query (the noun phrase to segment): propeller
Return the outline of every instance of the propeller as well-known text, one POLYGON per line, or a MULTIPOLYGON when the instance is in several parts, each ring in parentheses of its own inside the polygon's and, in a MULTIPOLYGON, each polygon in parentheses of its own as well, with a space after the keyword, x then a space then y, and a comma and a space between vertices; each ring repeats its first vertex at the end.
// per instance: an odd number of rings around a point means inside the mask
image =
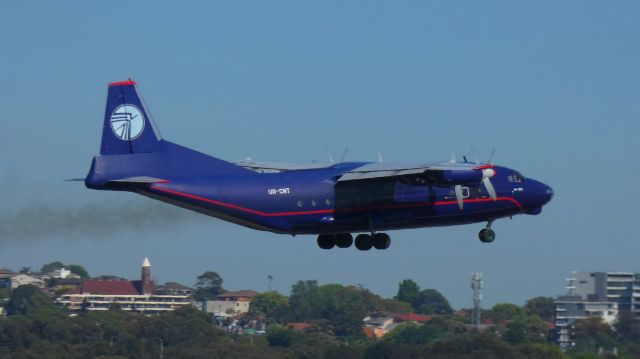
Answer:
POLYGON ((483 176, 482 178, 482 182, 484 185, 490 197, 491 197, 493 201, 497 201, 497 195, 494 187, 491 182, 490 178, 494 176, 496 172, 495 171, 494 169, 490 168, 486 168, 482 169, 482 171, 483 176))
POLYGON ((492 164, 492 160, 494 155, 495 155, 496 150, 495 147, 493 147, 488 159, 485 163, 492 164))
POLYGON ((334 162, 333 156, 331 154, 329 150, 327 145, 325 144, 324 146, 326 154, 327 154, 329 162, 332 163, 334 162))
POLYGON ((462 185, 455 185, 454 189, 456 197, 460 210, 463 210, 464 205, 463 200, 463 198, 462 185))

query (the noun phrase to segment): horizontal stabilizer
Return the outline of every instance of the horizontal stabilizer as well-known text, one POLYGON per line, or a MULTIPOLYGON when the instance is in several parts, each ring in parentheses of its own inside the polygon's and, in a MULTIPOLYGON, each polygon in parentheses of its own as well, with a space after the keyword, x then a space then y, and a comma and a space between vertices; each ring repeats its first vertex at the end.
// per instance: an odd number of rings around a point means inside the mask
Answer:
POLYGON ((135 176, 137 177, 132 177, 120 179, 117 179, 108 181, 108 182, 113 183, 123 183, 142 184, 165 183, 171 182, 169 180, 152 177, 144 176, 135 176))

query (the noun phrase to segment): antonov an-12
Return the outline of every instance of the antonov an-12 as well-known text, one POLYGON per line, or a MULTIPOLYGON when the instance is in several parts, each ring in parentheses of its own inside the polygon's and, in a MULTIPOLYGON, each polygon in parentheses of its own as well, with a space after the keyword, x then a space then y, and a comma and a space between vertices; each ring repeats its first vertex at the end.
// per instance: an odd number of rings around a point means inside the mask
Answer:
POLYGON ((390 244, 389 230, 439 226, 447 226, 483 222, 488 224, 478 233, 481 242, 492 242, 496 236, 490 225, 497 219, 522 214, 539 214, 543 206, 551 200, 554 194, 551 188, 512 169, 491 164, 460 162, 401 164, 374 162, 353 162, 294 164, 289 163, 244 161, 228 162, 164 140, 146 108, 133 80, 109 83, 100 154, 93 159, 90 171, 84 180, 88 189, 129 191, 254 229, 293 235, 317 235, 317 244, 321 249, 348 248, 354 243, 358 250, 387 249, 390 244))

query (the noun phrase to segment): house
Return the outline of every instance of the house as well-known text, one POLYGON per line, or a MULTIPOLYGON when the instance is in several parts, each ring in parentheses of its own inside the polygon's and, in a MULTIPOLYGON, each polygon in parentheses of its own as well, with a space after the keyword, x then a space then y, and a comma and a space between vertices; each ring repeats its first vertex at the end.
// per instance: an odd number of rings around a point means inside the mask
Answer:
POLYGON ((25 285, 33 285, 40 288, 44 288, 45 284, 44 280, 28 274, 21 273, 11 277, 11 288, 14 289, 20 286, 25 285))
POLYGON ((51 278, 59 279, 74 278, 79 279, 80 277, 79 275, 75 274, 74 274, 69 270, 64 268, 60 268, 60 269, 54 271, 50 273, 47 275, 51 278))
POLYGON ((239 291, 228 291, 217 296, 215 300, 204 301, 201 308, 208 313, 212 313, 215 317, 224 318, 231 317, 246 313, 249 311, 251 300, 260 293, 252 290, 241 290, 239 291))
POLYGON ((364 324, 363 333, 369 337, 374 339, 378 339, 382 338, 389 332, 398 326, 399 324, 394 322, 394 318, 390 317, 365 317, 363 321, 364 324))
POLYGON ((412 322, 416 324, 422 324, 434 318, 433 317, 433 316, 421 314, 411 313, 407 313, 409 314, 405 314, 394 317, 394 321, 397 323, 408 322, 412 322))
POLYGON ((69 291, 61 295, 56 301, 69 308, 72 312, 76 312, 88 310, 93 311, 104 311, 114 308, 129 311, 134 311, 146 314, 155 314, 174 310, 186 305, 191 305, 190 297, 186 295, 171 295, 157 294, 154 282, 151 278, 151 266, 149 260, 145 257, 142 267, 141 280, 84 280, 78 289, 69 291))

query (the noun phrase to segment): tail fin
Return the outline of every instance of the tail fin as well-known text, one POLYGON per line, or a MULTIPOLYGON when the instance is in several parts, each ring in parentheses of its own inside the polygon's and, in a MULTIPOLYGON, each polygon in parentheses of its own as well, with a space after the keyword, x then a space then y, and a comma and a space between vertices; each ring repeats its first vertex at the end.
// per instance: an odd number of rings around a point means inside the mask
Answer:
POLYGON ((161 137, 155 124, 151 118, 137 89, 135 81, 129 79, 128 81, 114 82, 109 84, 108 94, 105 112, 100 155, 113 155, 156 152, 158 148, 161 137))

